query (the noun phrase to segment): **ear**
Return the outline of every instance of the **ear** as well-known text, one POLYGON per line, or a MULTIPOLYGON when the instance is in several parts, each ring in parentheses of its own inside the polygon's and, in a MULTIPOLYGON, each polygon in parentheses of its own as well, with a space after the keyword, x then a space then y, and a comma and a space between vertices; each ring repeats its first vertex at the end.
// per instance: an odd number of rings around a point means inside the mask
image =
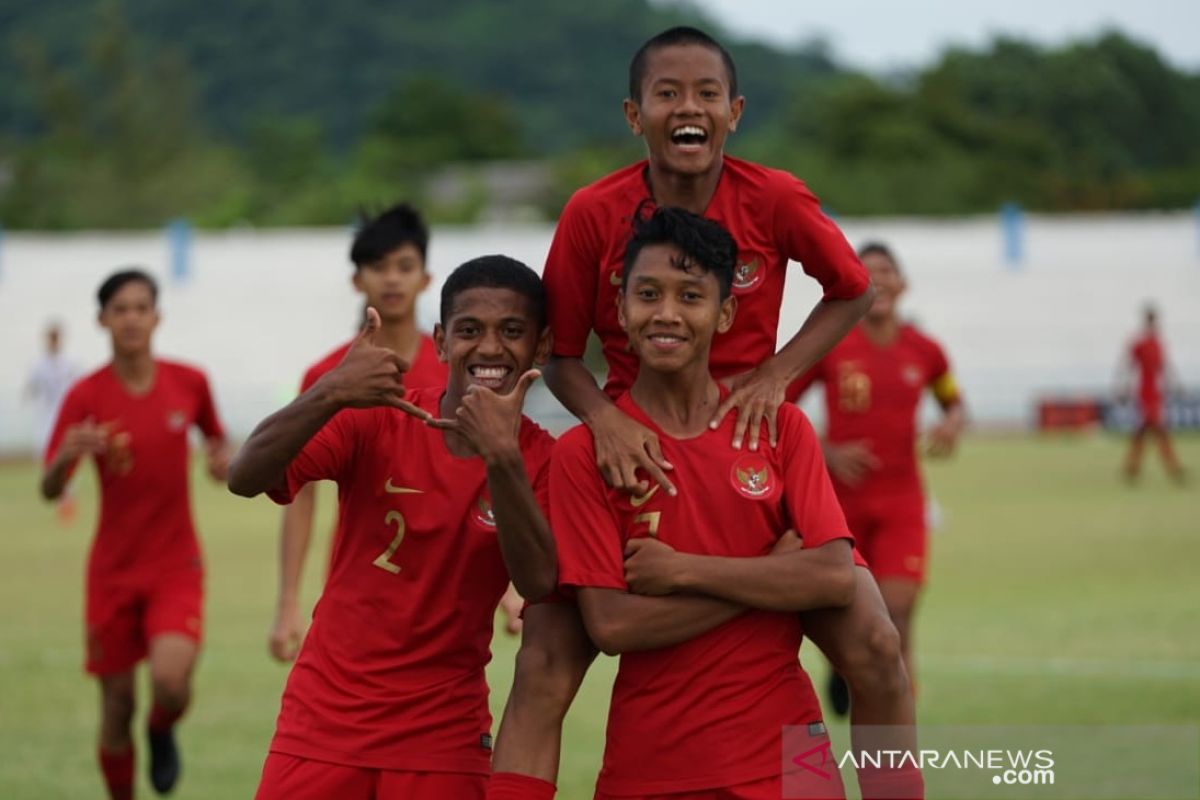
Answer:
POLYGON ((445 330, 440 322, 434 324, 433 335, 433 339, 438 359, 441 363, 448 363, 448 352, 446 346, 446 335, 445 330))
POLYGON ((356 268, 352 276, 352 284, 357 292, 361 293, 365 293, 365 290, 362 284, 361 277, 361 268, 356 268))
POLYGON ((635 136, 642 136, 642 127, 640 119, 640 106, 634 101, 628 98, 623 101, 623 108, 624 114, 628 127, 635 136))
POLYGON ((423 268, 422 271, 422 276, 418 290, 418 294, 424 292, 428 287, 431 281, 431 276, 428 271, 423 268))
POLYGON ((97 324, 102 328, 107 329, 108 327, 104 308, 101 308, 97 313, 97 324))
POLYGON ((737 309, 737 297, 731 294, 721 304, 718 320, 717 333, 726 333, 731 327, 735 318, 737 309))
POLYGON ((735 131, 743 113, 745 104, 745 97, 741 95, 733 99, 731 103, 731 113, 729 129, 731 133, 735 131))
POLYGON ((534 363, 538 365, 543 365, 547 363, 550 358, 553 347, 553 334, 548 324, 540 333, 535 352, 534 363))
POLYGON ((625 290, 620 290, 617 295, 616 300, 618 324, 623 331, 626 327, 626 317, 624 307, 626 295, 625 290))
POLYGON ((152 331, 156 330, 161 321, 161 313, 156 306, 153 312, 153 320, 151 330, 152 331))

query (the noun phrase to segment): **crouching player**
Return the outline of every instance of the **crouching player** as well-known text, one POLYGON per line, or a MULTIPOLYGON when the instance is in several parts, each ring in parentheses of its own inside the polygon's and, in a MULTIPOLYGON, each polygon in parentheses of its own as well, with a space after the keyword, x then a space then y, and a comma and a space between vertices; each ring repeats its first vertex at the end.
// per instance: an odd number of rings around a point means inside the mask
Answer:
MULTIPOLYGON (((777 445, 755 453, 728 447, 736 422, 731 414, 714 430, 708 423, 728 392, 710 375, 709 356, 714 335, 731 327, 738 301, 730 294, 737 254, 733 238, 716 223, 680 209, 662 208, 637 228, 627 250, 618 312, 640 366, 631 388, 615 401, 623 412, 655 432, 672 469, 673 494, 655 484, 637 496, 607 485, 597 466, 593 436, 584 425, 565 434, 554 452, 550 478, 552 520, 561 562, 560 583, 575 590, 587 633, 605 653, 622 654, 610 710, 604 763, 597 786, 596 798, 777 799, 783 795, 782 734, 784 726, 800 726, 806 733, 805 750, 827 746, 819 703, 796 655, 803 636, 798 611, 850 604, 856 580, 851 537, 824 467, 818 439, 802 413, 791 407, 780 408, 777 445)), ((836 770, 804 796, 841 797, 840 781, 836 770)), ((790 797, 804 770, 788 776, 790 797)))
POLYGON ((490 766, 491 742, 485 673, 496 605, 511 578, 524 597, 541 598, 556 586, 556 554, 540 505, 546 494, 552 437, 520 414, 524 395, 550 349, 541 281, 527 266, 502 256, 487 256, 462 264, 445 282, 435 337, 440 357, 450 365, 445 388, 404 390, 400 382, 407 363, 373 341, 380 324, 375 309, 343 361, 291 404, 259 425, 232 466, 230 488, 245 497, 267 492, 276 502, 286 502, 307 482, 326 478, 338 482, 341 538, 335 550, 326 586, 289 678, 257 795, 260 800, 320 798, 409 799, 484 798, 490 766))

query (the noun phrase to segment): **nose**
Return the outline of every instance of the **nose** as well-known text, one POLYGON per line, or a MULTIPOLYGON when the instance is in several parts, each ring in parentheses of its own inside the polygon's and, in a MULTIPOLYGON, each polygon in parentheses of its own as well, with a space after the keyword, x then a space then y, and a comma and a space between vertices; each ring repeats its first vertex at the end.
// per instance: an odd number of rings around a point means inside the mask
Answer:
POLYGON ((697 96, 694 91, 689 90, 682 92, 678 109, 678 113, 685 115, 701 114, 701 107, 697 96))
POLYGON ((477 347, 477 351, 480 355, 491 356, 502 355, 504 350, 502 336, 498 330, 490 329, 485 331, 481 337, 477 347))
POLYGON ((668 295, 662 298, 655 308, 654 316, 654 320, 658 322, 669 323, 677 323, 681 318, 679 305, 674 298, 668 295))

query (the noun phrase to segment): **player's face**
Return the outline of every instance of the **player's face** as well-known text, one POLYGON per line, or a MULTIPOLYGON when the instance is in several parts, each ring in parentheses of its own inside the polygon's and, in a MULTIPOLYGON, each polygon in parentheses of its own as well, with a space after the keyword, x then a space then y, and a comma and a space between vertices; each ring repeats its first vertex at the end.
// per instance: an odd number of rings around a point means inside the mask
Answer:
POLYGON ((380 261, 364 265, 354 273, 353 282, 356 289, 364 294, 368 306, 376 308, 383 322, 395 322, 413 318, 417 296, 429 285, 430 277, 424 268, 424 261, 417 247, 409 242, 387 253, 380 261))
POLYGON ((677 266, 684 255, 676 246, 656 243, 642 249, 630 270, 626 288, 619 298, 618 317, 641 364, 650 369, 665 373, 676 372, 698 360, 707 365, 712 338, 718 332, 727 331, 733 321, 737 301, 732 296, 721 301, 719 281, 712 273, 695 267, 685 270, 677 266))
POLYGON ((898 299, 905 289, 906 284, 902 274, 892 259, 881 253, 873 252, 863 257, 862 262, 867 269, 875 289, 874 301, 867 313, 868 318, 877 320, 887 318, 895 314, 898 299))
POLYGON ((434 336, 440 359, 449 364, 449 382, 451 390, 460 393, 473 384, 486 387, 500 394, 506 394, 512 390, 520 376, 535 364, 544 364, 549 355, 551 338, 548 328, 539 329, 537 320, 524 296, 510 289, 477 287, 460 292, 454 299, 450 318, 435 327, 434 336))
POLYGON ((644 136, 650 161, 656 168, 687 176, 700 176, 720 168, 724 142, 728 134, 735 129, 744 105, 744 97, 732 98, 726 68, 719 52, 706 46, 690 44, 656 48, 648 54, 640 101, 625 100, 626 120, 634 134, 644 136))
POLYGON ((125 355, 138 354, 149 350, 152 335, 159 321, 153 293, 147 284, 139 280, 132 280, 117 290, 100 312, 99 319, 101 326, 108 330, 111 336, 114 353, 125 355))

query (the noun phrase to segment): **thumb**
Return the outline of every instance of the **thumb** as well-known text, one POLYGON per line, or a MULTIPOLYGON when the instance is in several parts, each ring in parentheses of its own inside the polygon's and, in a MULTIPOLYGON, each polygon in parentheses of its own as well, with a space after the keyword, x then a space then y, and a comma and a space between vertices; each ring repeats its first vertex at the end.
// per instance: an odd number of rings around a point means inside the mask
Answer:
POLYGON ((367 307, 365 314, 365 320, 359 336, 359 340, 371 345, 375 345, 375 337, 381 326, 381 321, 377 311, 372 307, 367 307))
POLYGON ((516 397, 519 402, 523 403, 525 396, 529 389, 541 376, 540 370, 536 369, 530 369, 520 376, 512 394, 516 397))

